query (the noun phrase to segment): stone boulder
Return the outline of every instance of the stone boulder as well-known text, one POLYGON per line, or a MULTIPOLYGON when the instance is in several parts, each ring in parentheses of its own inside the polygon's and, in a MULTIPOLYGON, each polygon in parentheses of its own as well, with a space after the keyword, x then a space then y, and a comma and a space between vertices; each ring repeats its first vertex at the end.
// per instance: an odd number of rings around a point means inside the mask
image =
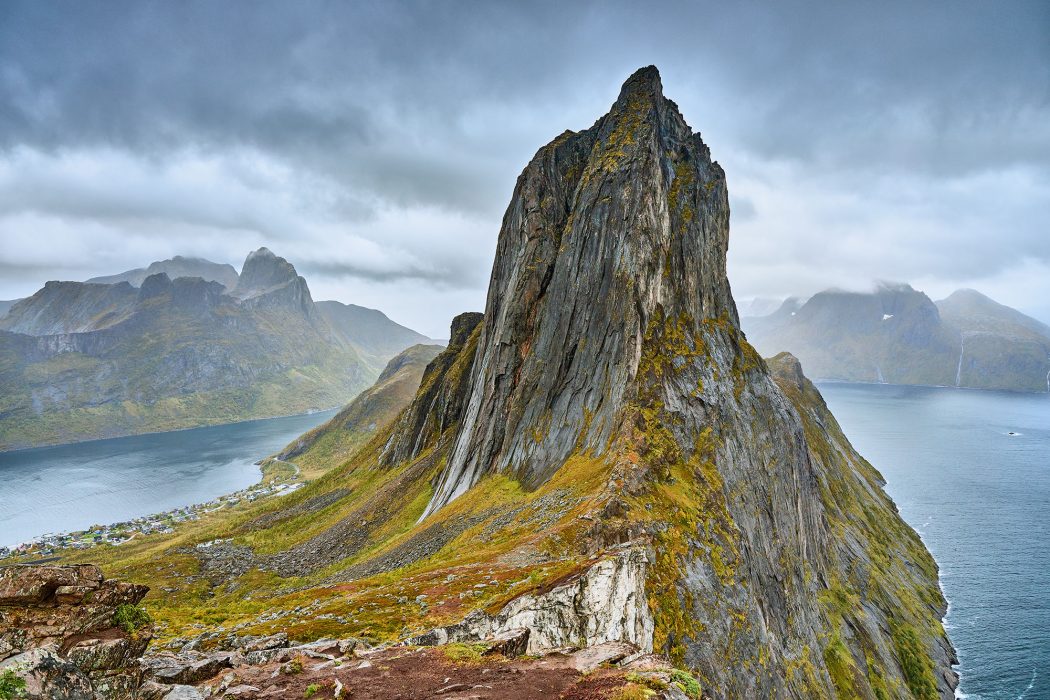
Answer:
POLYGON ((55 566, 20 565, 0 568, 0 671, 12 670, 26 682, 26 697, 55 699, 106 698, 134 698, 143 678, 138 663, 152 636, 152 627, 145 621, 130 631, 119 626, 115 618, 121 606, 137 606, 149 589, 145 586, 105 579, 96 565, 55 566))

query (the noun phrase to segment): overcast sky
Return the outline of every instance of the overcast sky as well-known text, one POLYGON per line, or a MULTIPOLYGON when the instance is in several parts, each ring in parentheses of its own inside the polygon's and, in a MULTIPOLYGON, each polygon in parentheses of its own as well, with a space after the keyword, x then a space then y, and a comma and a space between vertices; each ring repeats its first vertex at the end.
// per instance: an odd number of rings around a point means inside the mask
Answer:
POLYGON ((975 287, 1006 303, 1050 321, 1050 3, 1044 1, 756 3, 526 2, 33 2, 0 3, 0 299, 30 295, 47 279, 80 279, 141 266, 180 253, 240 265, 247 252, 264 244, 296 265, 318 299, 332 298, 379 308, 396 320, 436 337, 447 337, 448 320, 462 310, 481 310, 501 218, 517 175, 538 148, 565 129, 585 129, 610 107, 623 80, 640 65, 657 64, 666 90, 727 171, 731 202, 730 277, 737 299, 807 295, 831 286, 866 289, 875 280, 908 281, 936 299, 961 286, 975 287))

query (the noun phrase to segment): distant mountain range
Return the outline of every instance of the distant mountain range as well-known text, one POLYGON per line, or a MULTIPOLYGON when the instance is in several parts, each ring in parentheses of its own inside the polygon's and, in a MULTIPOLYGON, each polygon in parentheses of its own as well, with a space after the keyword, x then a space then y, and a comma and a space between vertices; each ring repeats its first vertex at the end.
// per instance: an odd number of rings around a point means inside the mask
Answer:
POLYGON ((741 322, 749 340, 766 357, 786 350, 799 358, 808 375, 818 379, 951 386, 1041 392, 1050 391, 1050 327, 968 288, 935 303, 925 294, 906 285, 882 285, 869 294, 829 290, 815 295, 806 301, 789 298, 771 315, 742 317, 741 322))
POLYGON ((138 268, 114 275, 91 278, 86 282, 98 284, 115 284, 121 282, 127 282, 135 287, 140 287, 147 277, 163 272, 173 279, 180 277, 199 277, 207 281, 219 282, 228 290, 232 290, 237 286, 239 279, 238 273, 232 265, 216 263, 204 259, 176 256, 168 260, 154 262, 145 268, 138 268))
POLYGON ((248 256, 239 275, 232 266, 182 256, 116 275, 80 282, 50 282, 29 298, 14 301, 0 319, 0 450, 284 415, 341 405, 373 382, 390 359, 403 349, 430 339, 395 323, 379 311, 335 302, 313 302, 307 283, 289 262, 263 247, 248 256))

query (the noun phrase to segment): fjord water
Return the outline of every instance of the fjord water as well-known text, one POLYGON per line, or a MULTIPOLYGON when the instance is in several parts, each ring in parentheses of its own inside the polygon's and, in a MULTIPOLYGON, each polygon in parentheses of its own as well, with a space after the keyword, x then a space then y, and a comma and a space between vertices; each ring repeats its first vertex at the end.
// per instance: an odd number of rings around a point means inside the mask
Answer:
POLYGON ((1030 700, 1050 698, 1050 395, 1024 394, 940 388, 824 383, 819 388, 844 431, 859 452, 881 471, 904 518, 918 531, 940 565, 943 590, 951 603, 946 626, 960 656, 961 697, 983 700, 1030 700))
POLYGON ((332 417, 334 410, 310 414, 172 432, 151 434, 0 453, 0 546, 16 545, 40 535, 84 529, 95 524, 108 524, 201 502, 248 487, 260 479, 260 469, 254 462, 281 449, 297 436, 332 417))

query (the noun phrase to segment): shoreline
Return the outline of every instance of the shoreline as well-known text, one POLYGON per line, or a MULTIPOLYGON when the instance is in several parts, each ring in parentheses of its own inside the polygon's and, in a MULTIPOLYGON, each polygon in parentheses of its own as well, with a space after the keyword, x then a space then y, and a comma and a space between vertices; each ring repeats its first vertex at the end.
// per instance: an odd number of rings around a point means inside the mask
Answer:
MULTIPOLYGON (((85 550, 104 545, 119 546, 141 536, 172 533, 178 524, 199 520, 203 516, 226 507, 233 507, 245 502, 250 503, 263 498, 291 494, 306 484, 301 479, 302 470, 294 463, 269 456, 254 463, 260 467, 260 480, 245 488, 218 496, 208 501, 183 506, 114 523, 94 525, 87 529, 57 533, 45 533, 14 546, 0 546, 0 561, 25 557, 48 558, 56 559, 68 550, 85 550), (287 465, 294 469, 290 475, 282 474, 273 468, 275 464, 287 465)), ((12 564, 33 563, 17 561, 12 564)))
POLYGON ((816 385, 826 384, 847 385, 876 386, 899 387, 930 388, 973 391, 997 393, 1003 393, 1016 396, 1050 396, 1050 392, 1036 391, 1029 391, 1017 389, 973 387, 965 386, 918 384, 905 384, 885 382, 852 380, 820 378, 809 378, 816 385))
POLYGON ((153 430, 142 432, 136 432, 105 437, 88 438, 63 442, 49 443, 10 449, 0 444, 0 456, 17 453, 91 443, 153 435, 159 435, 211 428, 231 426, 271 420, 299 417, 340 410, 343 406, 334 406, 321 409, 312 409, 302 412, 244 419, 230 422, 213 423, 162 430, 153 430))

